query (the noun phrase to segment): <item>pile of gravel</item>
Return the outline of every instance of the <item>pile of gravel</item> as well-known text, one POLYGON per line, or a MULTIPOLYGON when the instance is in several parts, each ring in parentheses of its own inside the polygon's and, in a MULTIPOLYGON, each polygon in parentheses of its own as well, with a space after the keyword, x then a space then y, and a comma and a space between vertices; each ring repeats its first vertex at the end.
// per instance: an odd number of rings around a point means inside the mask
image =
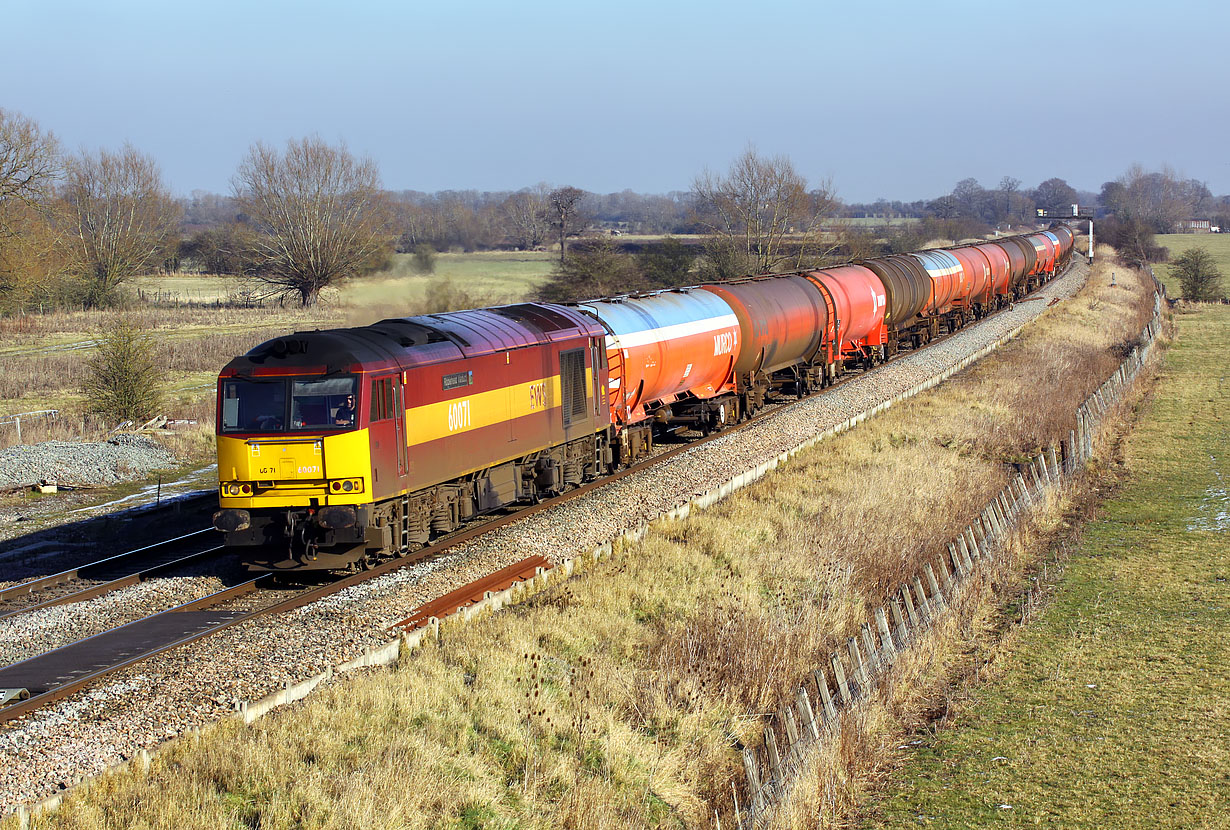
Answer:
POLYGON ((37 444, 14 446, 0 451, 0 489, 31 485, 44 481, 65 485, 102 486, 145 478, 154 471, 175 467, 177 463, 175 456, 157 441, 147 436, 122 434, 99 443, 50 441, 37 444))

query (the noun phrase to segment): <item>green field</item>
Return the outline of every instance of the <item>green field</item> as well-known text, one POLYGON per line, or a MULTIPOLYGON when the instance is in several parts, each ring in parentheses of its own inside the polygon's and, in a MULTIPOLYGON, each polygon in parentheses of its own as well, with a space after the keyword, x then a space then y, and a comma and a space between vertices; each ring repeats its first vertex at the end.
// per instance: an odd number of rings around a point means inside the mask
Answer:
POLYGON ((392 267, 387 271, 349 282, 341 291, 341 300, 345 303, 364 305, 391 295, 417 304, 423 301, 432 283, 447 281, 455 288, 479 300, 481 304, 514 301, 525 298, 546 280, 558 259, 558 254, 549 252, 528 252, 491 251, 468 253, 443 253, 436 256, 434 273, 420 274, 415 270, 413 255, 395 254, 392 267))
MULTIPOLYGON (((558 258, 558 254, 549 252, 486 251, 469 253, 444 253, 436 255, 434 271, 426 275, 416 271, 412 254, 395 254, 389 270, 337 284, 322 293, 321 304, 328 306, 381 306, 391 313, 414 313, 429 310, 422 307, 432 285, 447 282, 455 289, 479 300, 481 304, 523 300, 547 279, 558 258)), ((156 302, 209 304, 240 298, 246 291, 263 290, 259 283, 228 276, 174 273, 169 275, 150 275, 131 281, 132 289, 141 291, 145 298, 156 302)))
MULTIPOLYGON (((1198 247, 1210 252, 1223 275, 1223 287, 1230 291, 1230 232, 1221 234, 1175 234, 1159 235, 1155 237, 1156 243, 1169 249, 1170 257, 1172 261, 1189 248, 1198 247)), ((1171 277, 1171 266, 1164 264, 1154 265, 1155 274, 1166 286, 1168 294, 1173 298, 1181 296, 1177 278, 1171 277)))
MULTIPOLYGON (((1227 538, 1230 528, 1230 433, 1225 418, 1230 409, 1230 306, 1205 306, 1179 317, 1179 338, 1167 356, 1163 376, 1125 448, 1126 485, 1086 529, 1052 604, 991 670, 994 680, 976 691, 977 700, 954 716, 954 727, 916 736, 922 740, 903 754, 904 765, 885 789, 894 794, 870 812, 868 826, 1130 828, 1227 826, 1230 822, 1230 561, 1227 538)), ((1220 245, 1224 238, 1204 236, 1183 239, 1220 245)))

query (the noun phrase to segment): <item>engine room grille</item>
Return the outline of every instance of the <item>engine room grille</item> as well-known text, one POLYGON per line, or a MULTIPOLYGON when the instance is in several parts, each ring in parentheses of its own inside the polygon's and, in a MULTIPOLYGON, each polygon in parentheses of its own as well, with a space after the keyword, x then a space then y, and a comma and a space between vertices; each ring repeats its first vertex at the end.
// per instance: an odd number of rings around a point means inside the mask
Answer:
POLYGON ((583 420, 587 414, 586 405, 585 374, 585 357, 583 348, 560 352, 561 404, 564 425, 569 426, 576 420, 583 420))

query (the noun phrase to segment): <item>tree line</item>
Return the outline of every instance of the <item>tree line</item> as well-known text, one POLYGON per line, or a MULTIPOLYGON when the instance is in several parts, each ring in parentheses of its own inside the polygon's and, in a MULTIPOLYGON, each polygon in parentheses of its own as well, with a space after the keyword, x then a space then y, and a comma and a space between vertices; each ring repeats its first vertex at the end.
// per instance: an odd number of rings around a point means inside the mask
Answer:
POLYGON ((805 267, 921 247, 933 239, 959 240, 1034 222, 1037 209, 1060 210, 1073 203, 1096 204, 1106 219, 1101 235, 1138 263, 1163 257, 1151 234, 1174 231, 1187 219, 1201 215, 1230 228, 1230 197, 1214 198, 1204 184, 1173 173, 1132 168, 1096 193, 1078 191, 1061 178, 1049 178, 1030 190, 1010 175, 988 189, 972 178, 961 179, 948 194, 929 200, 843 204, 828 181, 810 183, 786 157, 765 157, 750 146, 723 172, 702 171, 687 192, 593 194, 571 186, 536 185, 513 192, 446 191, 435 193, 385 190, 376 163, 314 137, 290 141, 281 149, 256 142, 237 166, 229 195, 197 191, 184 200, 172 197, 153 158, 128 144, 117 150, 64 152, 54 134, 19 113, 0 110, 0 314, 37 306, 106 307, 122 298, 122 285, 136 275, 174 270, 240 275, 258 280, 265 293, 311 305, 328 284, 388 267, 395 253, 412 253, 425 270, 437 251, 494 249, 559 250, 559 264, 542 297, 561 299, 805 267), (686 245, 673 238, 650 244, 615 244, 612 235, 686 235, 703 243, 686 245), (605 232, 605 238, 577 239, 587 232, 605 232))

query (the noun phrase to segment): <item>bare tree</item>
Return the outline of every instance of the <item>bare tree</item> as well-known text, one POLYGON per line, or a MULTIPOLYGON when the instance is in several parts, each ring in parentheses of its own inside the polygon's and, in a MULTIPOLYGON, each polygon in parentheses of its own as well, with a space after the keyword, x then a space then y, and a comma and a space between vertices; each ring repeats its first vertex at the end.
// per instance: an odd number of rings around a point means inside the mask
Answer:
POLYGON ((510 195, 499 205, 507 230, 507 235, 514 245, 524 250, 532 250, 542 245, 551 229, 549 214, 548 193, 545 184, 532 189, 526 188, 510 195))
POLYGON ((998 187, 1000 212, 1000 219, 1010 221, 1015 217, 1014 204, 1022 182, 1014 177, 1006 175, 1001 180, 998 187))
POLYGON ((232 182, 236 198, 254 232, 251 255, 259 277, 275 295, 297 296, 303 306, 313 305, 323 289, 336 281, 361 273, 365 265, 385 252, 391 243, 391 230, 377 166, 369 159, 356 159, 344 145, 332 146, 317 137, 289 141, 284 154, 258 141, 241 164, 232 182))
POLYGON ((560 264, 564 265, 566 257, 566 242, 567 236, 580 230, 582 225, 579 215, 579 203, 586 194, 583 190, 570 186, 554 189, 548 196, 548 201, 550 206, 551 226, 557 231, 560 244, 560 264))
POLYGON ((182 208, 165 187, 159 167, 153 158, 127 145, 117 153, 103 150, 96 154, 86 152, 71 159, 68 164, 64 193, 68 228, 69 271, 84 282, 83 303, 93 306, 106 305, 114 300, 114 292, 126 279, 149 272, 160 264, 175 244, 182 208))
POLYGON ((1138 163, 1116 180, 1103 185, 1100 202, 1118 218, 1127 221, 1140 221, 1150 226, 1156 233, 1170 233, 1178 229, 1184 220, 1194 218, 1199 210, 1211 206, 1212 198, 1207 186, 1195 179, 1182 180, 1169 166, 1163 166, 1160 171, 1146 172, 1138 163))
POLYGON ((18 114, 0 109, 0 238, 17 235, 13 217, 19 207, 43 209, 51 202, 55 183, 62 174, 62 162, 58 142, 52 133, 42 131, 37 123, 18 114))
POLYGON ((763 158, 750 146, 734 162, 725 177, 706 170, 694 180, 693 187, 700 221, 714 234, 709 253, 711 260, 726 263, 716 270, 723 272, 739 266, 738 259, 760 274, 772 271, 792 259, 799 268, 807 257, 816 253, 819 245, 821 220, 834 213, 836 203, 828 181, 809 192, 807 180, 795 170, 791 161, 785 156, 763 158))

